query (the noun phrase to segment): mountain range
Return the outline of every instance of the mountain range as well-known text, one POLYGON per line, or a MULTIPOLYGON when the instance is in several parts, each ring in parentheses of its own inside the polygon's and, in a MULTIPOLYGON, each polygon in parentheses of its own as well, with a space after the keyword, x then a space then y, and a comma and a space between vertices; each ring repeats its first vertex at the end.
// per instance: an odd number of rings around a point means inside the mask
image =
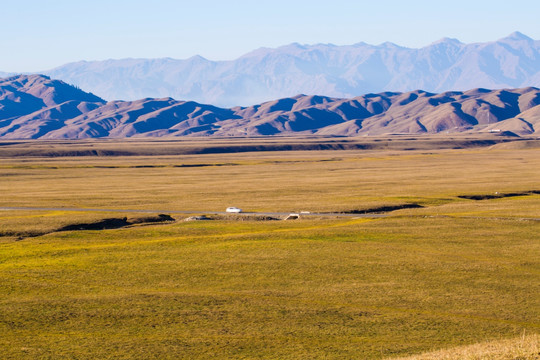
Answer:
POLYGON ((251 105, 278 98, 290 97, 300 93, 333 97, 348 98, 368 93, 391 91, 405 92, 420 89, 431 92, 462 91, 480 87, 493 89, 535 86, 540 88, 540 41, 536 41, 519 32, 515 32, 506 37, 493 42, 465 44, 455 39, 446 38, 419 49, 405 48, 392 43, 373 45, 361 43, 345 46, 338 46, 330 44, 302 45, 295 43, 277 48, 261 48, 231 61, 213 61, 197 56, 183 60, 167 58, 157 59, 131 59, 96 61, 83 61, 67 64, 41 73, 77 86, 92 92, 108 100, 135 100, 147 97, 161 98, 170 97, 229 107, 240 105, 251 105))
POLYGON ((247 107, 222 108, 190 101, 180 101, 169 98, 146 98, 133 101, 106 101, 99 97, 59 80, 55 80, 43 75, 19 75, 0 80, 0 139, 64 139, 144 137, 215 136, 317 135, 334 136, 344 136, 398 134, 422 134, 472 132, 510 132, 517 135, 540 135, 540 89, 531 87, 501 90, 474 89, 462 92, 456 91, 437 94, 419 90, 404 93, 392 92, 372 93, 348 99, 313 95, 299 95, 278 99, 247 107))

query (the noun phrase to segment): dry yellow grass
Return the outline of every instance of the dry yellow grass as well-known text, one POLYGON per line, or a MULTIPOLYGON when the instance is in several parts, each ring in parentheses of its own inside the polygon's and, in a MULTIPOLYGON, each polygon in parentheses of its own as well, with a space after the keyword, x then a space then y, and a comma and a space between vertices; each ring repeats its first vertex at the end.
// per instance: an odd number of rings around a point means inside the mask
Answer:
POLYGON ((395 358, 391 360, 536 360, 540 359, 540 337, 536 333, 531 335, 524 335, 518 338, 493 341, 448 349, 407 357, 395 358))
MULTIPOLYGON (((455 200, 456 195, 516 191, 537 190, 540 162, 537 149, 499 150, 467 150, 405 151, 306 151, 164 156, 48 158, 5 158, 0 165, 0 187, 8 194, 1 203, 5 206, 93 207, 205 211, 218 211, 232 205, 255 211, 334 211, 349 210, 381 205, 412 202, 424 205, 438 205, 455 200)), ((522 215, 530 214, 533 210, 525 210, 522 215)), ((168 145, 157 143, 157 149, 168 145)))

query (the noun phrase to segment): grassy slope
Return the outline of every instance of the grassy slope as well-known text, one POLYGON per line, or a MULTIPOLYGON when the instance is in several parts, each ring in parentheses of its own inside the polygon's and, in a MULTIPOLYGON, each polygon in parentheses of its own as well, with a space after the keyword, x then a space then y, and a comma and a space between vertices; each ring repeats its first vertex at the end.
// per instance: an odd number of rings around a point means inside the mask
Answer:
POLYGON ((517 221, 501 222, 494 231, 492 224, 472 219, 423 218, 417 219, 394 218, 380 220, 316 221, 256 223, 246 222, 184 223, 97 232, 70 232, 2 244, 1 289, 5 296, 1 303, 3 336, 1 342, 6 358, 20 358, 26 351, 31 359, 47 353, 51 358, 96 357, 111 353, 120 358, 144 357, 148 351, 157 358, 228 356, 291 358, 357 357, 368 358, 411 352, 515 334, 523 330, 538 331, 538 271, 538 242, 531 238, 540 231, 538 223, 525 227, 517 221))
MULTIPOLYGON (((472 151, 422 153, 361 153, 355 152, 219 155, 178 158, 51 159, 4 161, 0 186, 10 192, 5 205, 41 205, 180 208, 221 208, 230 204, 270 210, 286 210, 305 204, 308 209, 340 209, 415 201, 430 207, 396 212, 392 217, 374 220, 303 220, 295 222, 217 221, 133 227, 115 230, 54 233, 17 242, 15 236, 0 237, 0 347, 4 358, 246 358, 382 358, 514 336, 523 332, 538 332, 540 325, 539 279, 540 275, 540 223, 522 218, 539 217, 540 195, 481 201, 456 199, 457 194, 531 190, 537 183, 540 159, 536 150, 472 151), (240 163, 234 166, 175 168, 172 164, 189 161, 196 163, 240 163), (143 168, 129 167, 151 164, 167 167, 143 168), (227 178, 237 173, 236 182, 227 178)), ((33 231, 120 214, 91 214, 52 212, 1 212, 1 231, 33 231)))

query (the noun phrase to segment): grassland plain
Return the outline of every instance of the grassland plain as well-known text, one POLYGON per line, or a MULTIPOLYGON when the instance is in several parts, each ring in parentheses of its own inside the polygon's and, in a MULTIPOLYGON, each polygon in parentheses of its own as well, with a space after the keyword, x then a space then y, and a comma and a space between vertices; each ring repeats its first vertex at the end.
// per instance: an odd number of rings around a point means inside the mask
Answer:
MULTIPOLYGON (((181 222, 132 226, 111 230, 54 232, 62 226, 134 214, 60 211, 1 211, 0 218, 0 347, 3 359, 175 358, 377 359, 411 354, 540 332, 540 222, 540 186, 540 156, 537 146, 498 146, 490 148, 412 150, 392 149, 321 151, 298 151, 163 155, 158 148, 155 155, 58 157, 6 156, 0 163, 1 206, 86 207, 96 208, 219 211, 232 204, 253 211, 346 211, 413 203, 424 208, 399 210, 382 219, 302 219, 298 221, 237 221, 225 218, 203 222, 181 222), (457 196, 494 193, 518 195, 475 201, 457 196)), ((27 145, 52 149, 59 144, 40 142, 27 145)))

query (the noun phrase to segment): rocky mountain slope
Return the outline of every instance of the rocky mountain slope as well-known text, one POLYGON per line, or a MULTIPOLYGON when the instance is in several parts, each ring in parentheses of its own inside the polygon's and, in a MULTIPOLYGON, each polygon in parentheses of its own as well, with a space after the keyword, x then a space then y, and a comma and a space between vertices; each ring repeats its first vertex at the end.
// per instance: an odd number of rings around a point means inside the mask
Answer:
POLYGON ((509 131, 519 135, 540 134, 540 90, 532 87, 518 89, 496 90, 476 89, 463 92, 448 92, 437 94, 418 90, 404 93, 390 92, 363 95, 349 99, 302 95, 279 99, 248 107, 221 108, 189 101, 179 101, 169 98, 106 102, 101 98, 60 81, 41 75, 21 75, 0 80, 0 139, 74 139, 100 137, 119 138, 129 137, 198 136, 249 136, 310 134, 340 136, 398 134, 422 134, 494 131, 498 132, 509 131))
POLYGON ((148 97, 171 97, 228 107, 239 105, 250 105, 273 99, 293 96, 300 93, 346 98, 372 93, 395 91, 405 92, 418 89, 434 92, 479 88, 518 88, 530 86, 540 87, 540 42, 517 32, 499 40, 485 43, 464 44, 455 39, 444 39, 419 49, 406 48, 390 43, 385 43, 377 46, 361 43, 348 46, 337 46, 329 44, 307 45, 293 44, 273 49, 263 48, 247 54, 233 61, 212 61, 196 56, 185 60, 165 59, 128 59, 71 63, 45 72, 49 76, 74 84, 109 100, 119 99, 132 100, 148 97))

